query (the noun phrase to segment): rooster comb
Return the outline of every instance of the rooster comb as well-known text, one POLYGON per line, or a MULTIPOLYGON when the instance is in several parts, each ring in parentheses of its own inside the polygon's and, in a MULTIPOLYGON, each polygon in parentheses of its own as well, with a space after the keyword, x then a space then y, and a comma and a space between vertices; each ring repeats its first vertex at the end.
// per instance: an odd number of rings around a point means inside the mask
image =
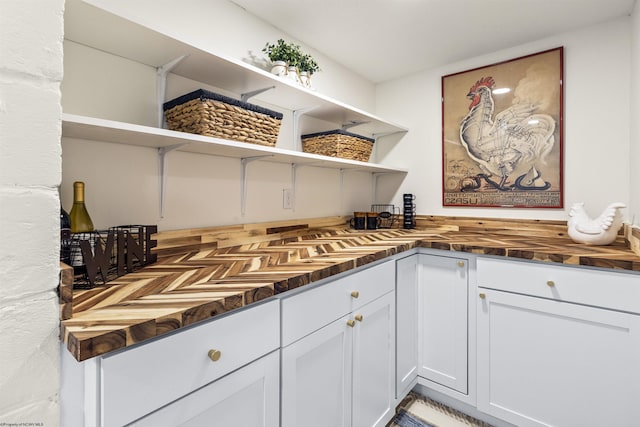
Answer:
POLYGON ((483 87, 491 88, 495 86, 495 82, 493 78, 491 77, 482 77, 471 87, 469 92, 473 92, 477 90, 478 88, 483 87))

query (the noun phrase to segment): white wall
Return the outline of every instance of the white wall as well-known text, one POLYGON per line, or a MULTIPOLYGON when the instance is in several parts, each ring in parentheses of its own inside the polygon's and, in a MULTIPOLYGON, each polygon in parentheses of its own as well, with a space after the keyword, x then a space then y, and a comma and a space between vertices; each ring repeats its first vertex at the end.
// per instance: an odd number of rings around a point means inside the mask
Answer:
POLYGON ((422 72, 377 86, 377 114, 402 123, 411 130, 398 144, 386 153, 385 160, 395 164, 402 162, 411 172, 393 200, 400 205, 402 192, 416 193, 417 213, 435 215, 558 219, 565 220, 572 202, 584 201, 588 210, 596 216, 609 202, 620 201, 631 204, 630 145, 630 111, 631 57, 630 53, 631 19, 625 18, 557 36, 422 72), (441 76, 482 66, 553 48, 564 45, 565 74, 564 111, 564 155, 565 209, 443 208, 441 200, 442 177, 441 102, 441 76))
POLYGON ((259 64, 264 62, 267 57, 260 51, 268 41, 272 43, 280 38, 300 44, 304 50, 313 55, 318 62, 322 71, 313 76, 313 86, 321 93, 367 111, 372 111, 375 105, 374 85, 322 54, 294 39, 277 28, 259 19, 227 0, 180 0, 180 7, 176 7, 176 0, 138 0, 134 2, 127 0, 89 0, 88 2, 117 14, 126 15, 129 19, 195 46, 205 47, 221 54, 259 64))
MULTIPOLYGON (((251 163, 248 168, 246 214, 241 216, 240 193, 241 160, 174 152, 170 153, 164 217, 159 216, 159 163, 156 150, 64 138, 61 198, 66 210, 72 206, 72 182, 78 180, 85 181, 87 206, 97 228, 133 223, 157 224, 161 230, 347 214, 367 207, 373 202, 371 174, 350 172, 340 176, 339 170, 306 166, 296 169, 296 209, 283 209, 283 190, 292 187, 292 170, 290 165, 261 161, 251 163)), ((63 112, 155 126, 155 69, 65 40, 63 96, 63 112)), ((174 2, 152 1, 129 2, 93 0, 116 12, 124 12, 127 17, 186 41, 225 55, 241 58, 248 57, 247 46, 260 51, 265 42, 288 36, 227 1, 204 2, 199 0, 189 0, 176 9, 174 2)), ((374 85, 313 51, 324 70, 314 76, 314 86, 320 92, 362 109, 373 111, 375 96, 374 85)), ((172 75, 168 79, 167 100, 202 87, 235 97, 240 95, 172 75)), ((250 101, 285 113, 277 147, 292 149, 292 112, 261 102, 259 96, 250 101)), ((316 131, 318 125, 326 125, 310 119, 302 119, 302 133, 316 131)), ((322 128, 340 127, 339 123, 322 128)), ((393 193, 386 191, 386 199, 393 193)))
POLYGON ((640 227, 640 120, 637 119, 640 117, 640 82, 637 77, 640 76, 640 4, 636 1, 635 7, 631 18, 632 22, 631 43, 632 66, 631 71, 631 87, 630 92, 631 104, 630 127, 631 135, 630 166, 631 176, 630 180, 631 184, 631 192, 629 213, 632 222, 640 227))
MULTIPOLYGON (((399 189, 397 177, 380 177, 375 202, 401 204, 401 193, 416 193, 419 214, 556 219, 566 219, 569 208, 574 201, 584 201, 589 211, 596 215, 610 202, 621 201, 630 205, 624 214, 632 221, 639 189, 631 184, 638 181, 630 159, 639 157, 631 116, 630 103, 638 97, 631 97, 631 50, 632 18, 618 20, 422 72, 380 85, 376 89, 375 114, 407 126, 411 131, 402 138, 381 140, 377 145, 378 161, 412 170, 399 189), (441 204, 441 130, 440 77, 445 75, 563 45, 565 49, 564 209, 443 208, 441 204)), ((367 207, 372 201, 370 178, 365 174, 346 174, 341 192, 339 172, 306 167, 298 170, 298 200, 295 211, 282 209, 282 189, 291 187, 291 169, 287 166, 260 162, 251 164, 246 215, 240 216, 239 161, 175 153, 170 154, 167 206, 164 219, 159 217, 158 162, 153 150, 86 143, 64 139, 62 200, 65 207, 71 207, 71 184, 75 179, 87 182, 87 202, 96 226, 101 227, 130 222, 157 223, 161 229, 168 229, 342 214, 367 207), (136 170, 119 167, 117 177, 104 179, 113 174, 109 169, 126 157, 136 170), (113 203, 114 197, 127 203, 113 203), (311 195, 327 194, 324 198, 311 195)), ((152 107, 155 94, 153 69, 67 42, 65 46, 65 80, 63 86, 63 110, 67 112, 153 125, 156 117, 152 107)), ((187 6, 201 7, 204 12, 194 15, 191 7, 175 9, 170 1, 153 2, 154 8, 147 7, 150 0, 138 2, 91 0, 96 3, 178 37, 234 57, 243 58, 250 56, 247 47, 251 45, 258 56, 265 41, 287 36, 227 1, 205 2, 190 0, 187 6), (213 25, 205 25, 212 16, 225 16, 213 25), (252 28, 238 33, 237 28, 252 28), (235 30, 234 37, 224 37, 235 30)), ((318 57, 325 71, 318 73, 315 84, 319 91, 366 110, 372 110, 372 85, 327 58, 318 57)), ((203 85, 174 76, 169 82, 168 99, 203 85)), ((290 148, 291 112, 285 111, 278 147, 290 148)))
POLYGON ((58 308, 55 290, 58 284, 59 200, 57 190, 60 180, 60 82, 62 78, 62 24, 63 0, 4 2, 1 3, 0 24, 0 153, 0 314, 0 425, 58 425, 59 351, 58 308))

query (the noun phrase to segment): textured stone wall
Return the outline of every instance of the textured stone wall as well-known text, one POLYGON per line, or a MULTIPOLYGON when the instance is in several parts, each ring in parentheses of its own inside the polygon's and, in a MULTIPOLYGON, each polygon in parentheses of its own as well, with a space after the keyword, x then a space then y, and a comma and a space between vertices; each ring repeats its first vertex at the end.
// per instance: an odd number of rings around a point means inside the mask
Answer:
POLYGON ((63 18, 64 0, 0 0, 0 133, 0 326, 0 425, 28 425, 55 426, 59 424, 58 392, 60 380, 58 336, 59 332, 56 290, 58 279, 59 200, 57 188, 61 178, 60 120, 61 114, 60 87, 63 71, 63 18))

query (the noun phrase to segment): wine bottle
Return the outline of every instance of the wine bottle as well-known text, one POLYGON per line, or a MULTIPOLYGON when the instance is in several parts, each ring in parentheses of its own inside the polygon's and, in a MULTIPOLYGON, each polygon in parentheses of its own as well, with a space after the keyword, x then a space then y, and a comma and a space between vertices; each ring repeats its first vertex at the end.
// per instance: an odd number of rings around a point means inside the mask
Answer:
POLYGON ((71 228, 71 233, 89 232, 94 230, 94 226, 85 204, 84 189, 84 182, 77 181, 73 183, 74 193, 74 200, 72 208, 70 212, 71 228))
POLYGON ((70 227, 71 229, 71 223, 69 215, 61 205, 60 207, 60 261, 68 265, 71 265, 71 244, 70 240, 71 234, 70 227))

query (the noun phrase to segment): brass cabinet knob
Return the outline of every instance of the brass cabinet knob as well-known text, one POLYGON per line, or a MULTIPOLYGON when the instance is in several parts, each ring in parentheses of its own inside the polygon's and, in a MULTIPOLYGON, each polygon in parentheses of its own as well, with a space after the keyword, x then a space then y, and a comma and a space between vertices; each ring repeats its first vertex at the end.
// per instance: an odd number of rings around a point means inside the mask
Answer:
POLYGON ((555 282, 553 280, 549 280, 545 283, 550 287, 551 287, 555 286, 555 282))
POLYGON ((351 295, 354 298, 358 298, 359 296, 359 292, 357 291, 353 291, 352 290, 351 295))
POLYGON ((358 321, 362 322, 363 318, 363 315, 361 314, 359 314, 354 317, 356 321, 358 321))
POLYGON ((482 299, 485 299, 486 297, 485 293, 479 293, 479 297, 482 299))
POLYGON ((352 319, 350 319, 346 322, 349 327, 354 327, 355 325, 355 321, 352 319))
POLYGON ((458 267, 463 267, 465 266, 465 262, 461 260, 457 262, 458 267))
POLYGON ((221 356, 221 352, 218 350, 212 349, 208 351, 208 355, 210 359, 214 362, 218 361, 219 360, 221 356))

